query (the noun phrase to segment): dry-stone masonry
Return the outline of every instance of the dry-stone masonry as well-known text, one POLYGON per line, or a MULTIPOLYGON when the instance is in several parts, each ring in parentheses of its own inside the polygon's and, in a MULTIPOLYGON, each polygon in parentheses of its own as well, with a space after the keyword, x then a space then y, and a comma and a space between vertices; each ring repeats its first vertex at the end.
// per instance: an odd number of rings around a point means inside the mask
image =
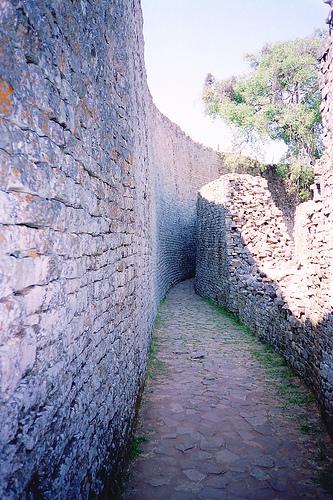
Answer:
POLYGON ((151 328, 158 302, 172 284, 194 273, 196 191, 204 184, 217 177, 221 162, 215 153, 194 143, 154 107, 147 88, 143 56, 142 20, 139 0, 43 1, 0 0, 0 287, 0 399, 0 497, 8 499, 25 498, 83 498, 99 496, 117 472, 132 421, 136 402, 143 380, 151 328))
POLYGON ((261 338, 272 343, 313 388, 321 403, 330 429, 333 434, 333 195, 333 123, 332 119, 333 97, 333 52, 332 43, 323 56, 322 69, 323 112, 326 152, 317 166, 313 200, 299 206, 296 211, 293 237, 288 236, 289 222, 273 200, 265 180, 247 175, 226 175, 202 188, 198 203, 198 257, 196 279, 196 288, 199 293, 230 309, 261 338))

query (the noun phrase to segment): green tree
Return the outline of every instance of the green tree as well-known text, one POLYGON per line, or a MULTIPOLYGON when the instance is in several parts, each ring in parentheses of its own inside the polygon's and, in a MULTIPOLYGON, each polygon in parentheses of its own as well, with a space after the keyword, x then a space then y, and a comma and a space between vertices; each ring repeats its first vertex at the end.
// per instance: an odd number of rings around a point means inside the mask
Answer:
POLYGON ((219 117, 242 130, 244 139, 248 141, 259 135, 268 137, 274 140, 282 140, 288 148, 285 162, 290 165, 290 170, 295 175, 296 165, 309 169, 320 156, 322 151, 321 135, 322 131, 320 108, 321 100, 318 78, 320 56, 325 46, 327 35, 318 31, 314 36, 265 46, 257 56, 252 54, 245 56, 251 68, 246 76, 232 77, 226 80, 218 80, 210 73, 206 79, 203 95, 206 114, 215 117, 219 117))

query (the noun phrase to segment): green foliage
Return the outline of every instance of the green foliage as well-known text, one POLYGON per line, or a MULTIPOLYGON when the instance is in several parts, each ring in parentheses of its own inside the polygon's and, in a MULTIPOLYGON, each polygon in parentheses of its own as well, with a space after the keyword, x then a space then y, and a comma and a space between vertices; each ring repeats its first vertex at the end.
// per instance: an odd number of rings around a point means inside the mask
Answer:
POLYGON ((285 180, 288 178, 289 174, 289 165, 285 164, 280 164, 276 165, 276 172, 279 177, 283 180, 285 180))
POLYGON ((280 164, 275 166, 275 170, 278 175, 285 184, 287 192, 291 193, 296 195, 300 202, 304 202, 309 200, 311 196, 310 186, 314 183, 315 174, 313 166, 304 164, 302 160, 296 158, 291 164, 280 164))
POLYGON ((312 166, 307 166, 298 161, 294 161, 290 166, 290 177, 289 175, 291 190, 298 194, 300 201, 306 201, 310 199, 310 193, 309 189, 311 185, 314 181, 314 170, 312 166))
POLYGON ((157 336, 158 330, 162 327, 163 323, 161 311, 163 307, 165 300, 162 300, 158 309, 154 323, 151 341, 148 355, 147 378, 152 380, 156 375, 163 367, 163 363, 158 357, 158 348, 159 346, 157 336))
POLYGON ((220 155, 228 171, 232 173, 245 173, 253 175, 263 175, 269 168, 273 169, 284 184, 287 192, 295 196, 301 202, 309 201, 311 194, 310 187, 314 182, 314 168, 310 165, 305 165, 300 159, 296 159, 290 164, 283 163, 270 166, 255 159, 240 155, 231 153, 221 153, 220 155))
POLYGON ((307 434, 315 434, 321 431, 319 427, 316 423, 312 422, 311 421, 309 417, 306 416, 300 419, 300 429, 302 433, 307 434))
POLYGON ((230 323, 246 336, 250 340, 249 344, 252 345, 251 352, 254 359, 256 359, 265 370, 272 380, 277 381, 277 394, 284 402, 285 406, 296 407, 302 406, 306 408, 315 402, 315 398, 311 391, 303 385, 298 377, 290 367, 284 357, 275 351, 273 347, 270 343, 263 344, 246 325, 245 326, 235 314, 216 304, 210 298, 205 301, 215 310, 225 317, 229 319, 230 323))
POLYGON ((214 310, 221 315, 229 320, 231 324, 248 337, 249 340, 255 342, 256 340, 255 334, 245 325, 240 320, 236 315, 227 309, 222 306, 217 304, 216 304, 212 299, 208 298, 203 300, 214 310))
POLYGON ((264 164, 255 159, 241 155, 230 153, 222 153, 220 155, 223 161, 225 166, 229 172, 234 173, 246 173, 254 175, 260 175, 267 169, 267 165, 264 164))
POLYGON ((297 419, 299 426, 301 432, 312 436, 312 450, 314 454, 313 458, 318 462, 319 466, 314 481, 326 491, 331 494, 333 493, 333 461, 325 443, 321 438, 326 436, 326 430, 313 410, 316 399, 310 390, 306 387, 281 355, 275 351, 272 345, 268 343, 263 344, 248 327, 244 325, 236 315, 215 303, 210 299, 204 299, 208 304, 225 319, 230 320, 230 325, 236 327, 244 336, 248 341, 249 348, 252 355, 260 364, 264 368, 267 375, 267 382, 271 381, 272 385, 276 387, 276 394, 282 403, 287 412, 293 420, 297 419))
POLYGON ((302 159, 303 165, 310 165, 320 156, 322 148, 321 139, 321 121, 320 108, 321 98, 318 80, 319 63, 318 59, 322 52, 326 38, 322 33, 318 33, 311 37, 265 46, 258 55, 248 55, 246 58, 250 65, 251 71, 247 76, 233 77, 226 80, 216 80, 212 75, 208 75, 204 88, 203 97, 207 114, 211 116, 217 116, 246 131, 248 135, 258 133, 269 137, 274 140, 281 140, 288 146, 288 164, 291 158, 302 159))
POLYGON ((299 379, 282 356, 276 352, 270 344, 265 344, 252 352, 253 357, 263 366, 274 380, 278 381, 277 394, 284 402, 285 406, 303 406, 307 407, 315 402, 315 398, 311 392, 301 384, 299 379))
POLYGON ((129 460, 133 460, 141 455, 143 451, 141 447, 141 444, 147 442, 148 438, 146 436, 140 435, 136 435, 138 436, 134 436, 129 450, 129 460))
POLYGON ((163 362, 159 359, 157 355, 158 351, 158 345, 156 335, 156 331, 154 330, 152 338, 149 352, 148 357, 147 378, 151 379, 155 378, 156 374, 163 368, 163 362))

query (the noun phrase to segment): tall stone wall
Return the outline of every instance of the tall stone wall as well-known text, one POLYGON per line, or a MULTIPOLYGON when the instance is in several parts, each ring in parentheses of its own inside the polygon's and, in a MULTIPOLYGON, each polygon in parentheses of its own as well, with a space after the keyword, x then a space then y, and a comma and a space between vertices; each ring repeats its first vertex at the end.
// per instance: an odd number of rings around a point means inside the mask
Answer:
POLYGON ((0 315, 1 334, 0 341, 0 498, 85 498, 99 495, 117 471, 133 418, 135 405, 143 381, 151 328, 159 300, 170 286, 193 272, 194 223, 197 188, 216 177, 220 164, 216 154, 195 144, 155 109, 147 88, 143 58, 142 20, 139 0, 27 2, 0 0, 0 280, 1 284, 0 315))
POLYGON ((298 208, 296 219, 294 244, 288 233, 287 223, 281 211, 274 203, 266 181, 258 177, 231 174, 224 176, 201 189, 198 202, 198 248, 196 278, 196 290, 201 296, 209 297, 234 313, 264 341, 269 341, 289 362, 316 392, 321 403, 331 431, 333 432, 333 392, 332 317, 326 311, 320 276, 329 272, 329 263, 309 245, 315 241, 325 256, 327 241, 322 233, 323 229, 315 211, 318 202, 309 202, 298 208))
POLYGON ((155 213, 157 229, 157 240, 156 271, 158 295, 162 298, 171 285, 184 278, 194 276, 195 270, 196 235, 196 200, 199 189, 206 183, 206 179, 216 179, 219 175, 219 171, 225 171, 224 165, 215 152, 191 141, 180 128, 172 123, 153 106, 150 112, 152 137, 152 156, 156 181, 157 201, 155 213))

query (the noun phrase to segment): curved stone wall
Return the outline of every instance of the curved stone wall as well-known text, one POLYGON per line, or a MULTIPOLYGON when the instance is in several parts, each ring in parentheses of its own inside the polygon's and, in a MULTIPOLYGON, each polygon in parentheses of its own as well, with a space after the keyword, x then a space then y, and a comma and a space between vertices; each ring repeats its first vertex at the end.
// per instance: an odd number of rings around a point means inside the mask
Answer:
POLYGON ((136 401, 143 381, 152 324, 159 301, 172 284, 194 272, 195 222, 196 189, 217 176, 220 163, 217 154, 194 143, 155 109, 147 88, 143 57, 142 17, 138 0, 56 2, 16 2, 1 0, 0 5, 0 249, 1 253, 0 344, 1 401, 0 428, 0 498, 85 498, 99 495, 117 471, 131 425, 136 401))
POLYGON ((150 112, 152 137, 152 151, 153 171, 155 172, 156 206, 155 210, 157 233, 157 265, 156 272, 158 293, 159 297, 164 296, 169 287, 182 279, 193 276, 195 272, 196 234, 196 200, 199 189, 206 183, 206 179, 216 179, 219 175, 219 171, 224 170, 224 165, 216 153, 212 150, 195 143, 177 126, 172 123, 153 106, 150 112))
POLYGON ((328 306, 332 300, 327 285, 332 272, 331 264, 332 254, 327 231, 329 227, 322 217, 325 204, 319 199, 300 205, 296 211, 294 239, 288 235, 288 222, 284 218, 283 212, 276 206, 264 179, 247 175, 228 174, 221 177, 201 189, 198 202, 198 244, 196 278, 196 291, 201 295, 209 298, 236 314, 242 321, 264 341, 268 341, 279 351, 314 390, 323 408, 329 428, 333 434, 333 348, 332 310, 328 306))

